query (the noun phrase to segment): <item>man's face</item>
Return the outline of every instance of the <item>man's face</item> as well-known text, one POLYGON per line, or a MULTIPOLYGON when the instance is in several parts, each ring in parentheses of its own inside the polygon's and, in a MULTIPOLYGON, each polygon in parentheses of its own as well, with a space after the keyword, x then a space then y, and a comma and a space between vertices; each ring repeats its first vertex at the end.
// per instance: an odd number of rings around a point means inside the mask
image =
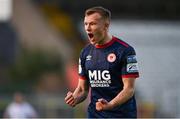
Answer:
POLYGON ((93 13, 93 14, 86 16, 85 15, 84 24, 85 30, 88 36, 90 43, 94 45, 101 44, 103 43, 105 36, 107 33, 107 26, 108 26, 106 22, 105 23, 105 19, 104 21, 99 13, 93 13))

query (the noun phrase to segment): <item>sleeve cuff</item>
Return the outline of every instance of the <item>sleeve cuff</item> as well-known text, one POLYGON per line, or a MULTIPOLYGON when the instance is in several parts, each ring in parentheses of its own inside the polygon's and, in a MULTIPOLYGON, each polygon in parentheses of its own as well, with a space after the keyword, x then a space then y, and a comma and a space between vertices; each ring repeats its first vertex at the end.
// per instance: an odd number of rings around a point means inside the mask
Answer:
POLYGON ((137 74, 127 74, 120 76, 123 78, 138 78, 139 77, 139 73, 135 73, 137 74))
POLYGON ((86 80, 86 77, 84 76, 80 76, 79 74, 79 79, 84 80, 86 80))

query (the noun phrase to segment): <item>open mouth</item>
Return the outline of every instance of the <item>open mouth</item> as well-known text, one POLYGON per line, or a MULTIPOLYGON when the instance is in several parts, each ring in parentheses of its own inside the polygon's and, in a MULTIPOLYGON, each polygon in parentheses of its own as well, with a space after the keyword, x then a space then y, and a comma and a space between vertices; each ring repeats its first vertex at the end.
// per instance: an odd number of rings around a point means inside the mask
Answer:
POLYGON ((94 35, 92 33, 88 33, 88 35, 90 39, 93 38, 94 35))

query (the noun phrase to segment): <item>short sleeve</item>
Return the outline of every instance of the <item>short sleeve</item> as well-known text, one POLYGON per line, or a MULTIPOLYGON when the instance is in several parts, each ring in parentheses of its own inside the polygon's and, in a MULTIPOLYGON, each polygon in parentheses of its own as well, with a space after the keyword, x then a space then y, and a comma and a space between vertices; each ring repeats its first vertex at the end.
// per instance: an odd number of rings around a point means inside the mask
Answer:
POLYGON ((135 78, 139 77, 138 65, 135 51, 133 47, 128 47, 124 52, 122 59, 122 67, 121 72, 122 76, 120 77, 125 78, 135 78))
POLYGON ((84 79, 85 80, 87 76, 86 77, 85 63, 85 59, 83 55, 84 55, 83 52, 83 51, 82 49, 79 59, 79 67, 78 68, 79 72, 78 70, 79 76, 80 79, 84 79))

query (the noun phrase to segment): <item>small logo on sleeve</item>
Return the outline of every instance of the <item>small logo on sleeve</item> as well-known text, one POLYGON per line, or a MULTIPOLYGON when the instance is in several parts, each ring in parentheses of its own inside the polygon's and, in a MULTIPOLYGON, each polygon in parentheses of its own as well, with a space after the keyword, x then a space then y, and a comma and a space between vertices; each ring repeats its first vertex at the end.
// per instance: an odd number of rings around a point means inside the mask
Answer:
POLYGON ((137 62, 136 57, 136 55, 129 55, 131 56, 127 56, 127 63, 136 63, 137 62))
POLYGON ((116 59, 116 55, 114 53, 110 53, 107 57, 108 62, 112 62, 111 63, 115 61, 116 59))
POLYGON ((130 73, 138 72, 138 64, 136 63, 130 63, 128 64, 127 65, 127 72, 130 73))

